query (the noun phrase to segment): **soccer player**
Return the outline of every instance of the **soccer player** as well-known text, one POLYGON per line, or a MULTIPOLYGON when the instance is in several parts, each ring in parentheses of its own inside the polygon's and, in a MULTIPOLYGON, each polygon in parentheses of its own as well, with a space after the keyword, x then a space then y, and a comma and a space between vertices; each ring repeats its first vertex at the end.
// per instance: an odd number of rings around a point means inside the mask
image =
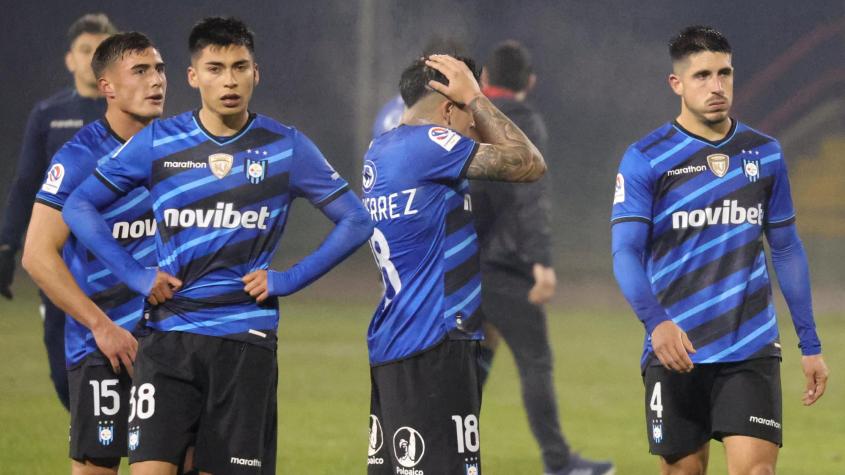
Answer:
MULTIPOLYGON (((92 66, 100 90, 109 105, 104 117, 86 126, 56 154, 34 204, 22 260, 24 267, 51 301, 71 316, 66 322, 65 345, 71 404, 70 452, 73 474, 117 473, 120 458, 127 453, 127 420, 130 415, 129 393, 137 343, 130 331, 142 318, 145 297, 130 290, 73 236, 62 219, 61 212, 68 195, 87 178, 98 164, 104 162, 131 137, 163 112, 166 81, 161 55, 145 35, 134 32, 111 36, 100 44, 93 57, 92 66)), ((155 266, 154 241, 155 225, 150 212, 149 194, 145 188, 138 188, 103 210, 105 222, 127 251, 136 255, 141 264, 155 266)))
POLYGON ((807 260, 795 227, 795 216, 785 162, 779 142, 730 117, 734 74, 730 44, 722 34, 710 27, 690 26, 671 40, 669 50, 673 65, 668 84, 681 99, 681 111, 675 120, 664 125, 629 147, 622 159, 617 177, 612 215, 613 269, 621 290, 644 325, 646 336, 641 363, 645 388, 646 426, 651 453, 660 456, 661 473, 702 474, 707 470, 709 439, 723 441, 730 474, 773 474, 782 437, 782 412, 780 374, 781 348, 763 244, 764 235, 770 246, 772 262, 798 334, 806 385, 802 403, 810 406, 824 394, 828 375, 814 323, 807 260))
MULTIPOLYGON (((552 358, 545 313, 543 307, 555 294, 556 278, 551 259, 551 232, 549 222, 549 205, 544 180, 533 183, 506 183, 486 181, 471 181, 474 220, 480 248, 482 287, 481 300, 485 319, 485 340, 481 346, 481 378, 483 384, 490 370, 500 335, 504 338, 512 352, 519 371, 523 400, 531 429, 540 447, 545 473, 555 475, 577 474, 588 475, 612 474, 613 464, 584 459, 569 449, 560 426, 552 372, 552 358)), ((495 47, 482 73, 483 93, 527 135, 542 153, 546 153, 547 131, 543 117, 525 100, 536 81, 529 51, 518 42, 509 39, 495 47)))
MULTIPOLYGON (((36 105, 29 116, 15 177, 6 202, 4 217, 0 231, 0 295, 12 300, 11 286, 15 269, 15 257, 30 218, 33 200, 44 178, 52 157, 82 126, 102 117, 106 107, 105 101, 100 97, 96 80, 91 68, 91 60, 97 46, 110 35, 117 31, 105 14, 87 14, 76 20, 70 27, 67 33, 69 48, 65 56, 65 63, 74 80, 74 86, 63 90, 36 105)), ((69 408, 68 384, 65 366, 64 332, 65 314, 41 292, 44 339, 50 370, 50 376, 59 399, 65 408, 69 408)))
POLYGON ((535 181, 542 176, 546 168, 543 157, 529 139, 481 93, 472 61, 444 55, 434 55, 416 61, 403 72, 399 86, 407 109, 401 126, 376 138, 366 155, 363 170, 364 202, 376 227, 370 243, 386 289, 367 331, 372 384, 368 468, 369 474, 479 474, 481 466, 478 416, 481 399, 476 363, 481 322, 478 247, 471 214, 472 206, 466 178, 508 181, 535 181), (477 132, 480 142, 466 137, 477 132))
POLYGON ((267 117, 249 112, 248 106, 259 77, 252 32, 239 19, 214 17, 201 20, 191 31, 188 43, 191 54, 188 82, 200 91, 201 108, 154 123, 140 132, 76 190, 66 203, 63 216, 79 239, 132 289, 150 297, 152 305, 143 322, 147 336, 140 337, 130 404, 136 409, 129 416, 129 457, 133 474, 174 474, 187 446, 195 444, 194 460, 197 470, 217 474, 258 473, 272 469, 275 462, 276 350, 279 313, 277 297, 296 292, 338 264, 370 236, 373 228, 359 199, 304 134, 267 117), (156 252, 159 270, 145 268, 116 243, 97 213, 137 186, 148 188, 157 227, 156 252), (337 224, 316 251, 283 273, 267 269, 281 237, 291 203, 297 196, 306 198, 337 224))

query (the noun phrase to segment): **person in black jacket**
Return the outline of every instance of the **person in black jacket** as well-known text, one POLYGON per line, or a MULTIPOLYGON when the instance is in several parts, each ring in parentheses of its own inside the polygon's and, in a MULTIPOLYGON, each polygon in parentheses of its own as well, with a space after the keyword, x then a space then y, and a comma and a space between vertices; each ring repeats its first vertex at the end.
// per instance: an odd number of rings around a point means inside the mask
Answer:
MULTIPOLYGON (((552 374, 552 358, 543 306, 555 295, 556 279, 551 257, 551 232, 549 218, 549 203, 545 190, 547 178, 537 182, 524 184, 471 181, 471 190, 473 212, 480 243, 482 279, 482 307, 486 318, 485 331, 487 337, 482 350, 481 372, 483 381, 489 373, 498 342, 503 338, 512 351, 519 371, 523 398, 531 429, 540 446, 546 474, 561 475, 565 474, 604 475, 613 473, 613 463, 589 461, 571 452, 561 431, 552 374)), ((543 118, 524 100, 536 81, 528 51, 519 43, 511 40, 499 44, 494 50, 482 74, 483 91, 503 113, 522 129, 545 155, 548 135, 543 118)))
MULTIPOLYGON (((68 50, 65 56, 65 64, 73 79, 73 85, 36 104, 29 115, 15 176, 4 207, 3 219, 0 225, 0 295, 11 300, 13 296, 11 289, 16 263, 15 257, 30 218, 36 193, 43 181, 53 155, 85 125, 102 117, 106 109, 106 102, 100 95, 91 65, 94 52, 102 41, 117 31, 106 14, 85 14, 72 24, 68 31, 68 50)), ((44 341, 47 351, 51 378, 60 401, 67 409, 69 405, 69 396, 64 349, 64 334, 65 314, 42 293, 42 315, 44 322, 44 341)))

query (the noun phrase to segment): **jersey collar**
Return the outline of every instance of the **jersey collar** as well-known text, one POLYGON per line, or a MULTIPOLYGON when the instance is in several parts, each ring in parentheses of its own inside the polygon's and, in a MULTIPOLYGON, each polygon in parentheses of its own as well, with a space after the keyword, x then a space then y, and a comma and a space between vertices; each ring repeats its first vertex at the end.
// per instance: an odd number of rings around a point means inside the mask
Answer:
POLYGON ((735 134, 737 127, 737 120, 733 118, 730 118, 731 122, 731 126, 724 138, 715 141, 709 140, 693 133, 684 128, 677 120, 672 120, 672 125, 680 132, 691 138, 701 141, 713 147, 719 147, 729 142, 735 134))
POLYGON ((223 145, 234 141, 241 137, 250 127, 256 118, 256 114, 251 112, 249 114, 246 122, 239 131, 232 135, 223 137, 212 134, 204 127, 199 117, 199 109, 193 110, 193 118, 195 123, 202 132, 211 140, 219 145, 223 145))

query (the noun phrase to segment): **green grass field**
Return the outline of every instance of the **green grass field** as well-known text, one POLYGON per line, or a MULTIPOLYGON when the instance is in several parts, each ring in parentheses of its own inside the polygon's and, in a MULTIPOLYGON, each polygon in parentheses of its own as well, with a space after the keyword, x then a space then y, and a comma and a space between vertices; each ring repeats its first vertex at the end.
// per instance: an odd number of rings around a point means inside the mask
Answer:
MULTIPOLYGON (((369 379, 364 336, 375 295, 363 300, 331 297, 336 280, 318 283, 319 289, 284 301, 279 351, 279 473, 301 475, 365 473, 369 379)), ((630 312, 603 303, 601 311, 576 311, 563 309, 560 298, 550 314, 550 330, 555 353, 555 376, 565 433, 576 450, 589 457, 614 459, 619 475, 656 473, 656 460, 647 453, 642 406, 643 390, 638 368, 642 329, 630 312)), ((0 301, 0 474, 59 474, 68 472, 67 445, 68 416, 55 398, 48 376, 34 289, 21 274, 16 285, 17 295, 14 301, 0 301)), ((788 319, 780 318, 785 354, 783 370, 785 446, 780 455, 779 473, 791 475, 845 475, 845 392, 839 378, 845 363, 845 320, 842 313, 818 315, 817 320, 833 380, 826 396, 811 409, 799 404, 803 385, 793 329, 788 319)), ((521 405, 516 371, 509 353, 500 352, 484 396, 481 424, 484 474, 489 475, 540 474, 539 452, 529 432, 521 405)), ((721 447, 714 442, 710 474, 726 473, 721 447)))

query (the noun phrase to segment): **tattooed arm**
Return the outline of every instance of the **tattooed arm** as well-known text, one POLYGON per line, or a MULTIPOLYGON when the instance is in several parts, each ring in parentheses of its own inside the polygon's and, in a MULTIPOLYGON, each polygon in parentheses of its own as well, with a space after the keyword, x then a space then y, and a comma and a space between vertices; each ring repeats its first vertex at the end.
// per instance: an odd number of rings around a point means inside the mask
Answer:
POLYGON ((437 69, 450 81, 448 85, 432 80, 429 85, 460 106, 468 109, 473 117, 475 128, 482 141, 467 170, 467 177, 473 179, 513 182, 529 182, 538 180, 546 171, 546 166, 543 156, 522 130, 493 105, 481 92, 477 82, 465 63, 446 55, 433 55, 425 62, 428 66, 437 69))

